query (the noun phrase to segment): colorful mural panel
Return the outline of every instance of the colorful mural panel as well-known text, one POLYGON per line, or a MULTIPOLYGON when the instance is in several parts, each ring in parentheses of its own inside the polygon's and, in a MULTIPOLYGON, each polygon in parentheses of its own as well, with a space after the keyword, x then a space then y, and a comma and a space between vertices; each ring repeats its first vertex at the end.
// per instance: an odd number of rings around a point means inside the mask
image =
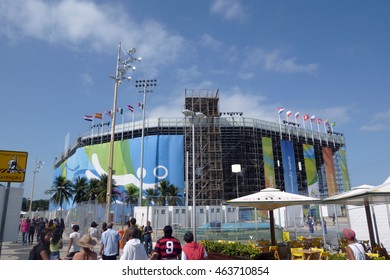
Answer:
POLYGON ((297 174, 295 161, 294 150, 293 142, 285 140, 282 140, 281 143, 282 152, 283 168, 284 172, 285 190, 286 192, 298 194, 297 174))
MULTIPOLYGON (((178 135, 163 135, 161 136, 146 136, 144 139, 144 171, 143 190, 154 188, 157 183, 161 180, 165 180, 177 187, 181 196, 184 196, 184 143, 183 136, 178 135)), ((54 170, 54 177, 61 175, 72 181, 79 176, 85 177, 89 180, 94 178, 99 179, 101 175, 108 174, 109 143, 105 143, 96 145, 78 148, 75 154, 71 156, 59 167, 54 170)), ((132 184, 138 187, 140 187, 141 138, 122 140, 114 143, 113 179, 116 185, 121 187, 132 184)))
POLYGON ((308 188, 308 194, 310 197, 314 197, 319 198, 319 188, 317 172, 316 167, 316 162, 315 158, 314 147, 311 145, 307 144, 303 144, 304 161, 308 188))
POLYGON ((322 152, 323 150, 323 156, 325 168, 326 179, 328 191, 328 195, 331 196, 337 194, 337 185, 334 165, 332 148, 328 147, 323 147, 322 152))
POLYGON ((274 161, 272 143, 272 139, 267 137, 262 137, 263 160, 264 161, 265 185, 266 188, 271 187, 276 187, 275 184, 275 178, 274 161))

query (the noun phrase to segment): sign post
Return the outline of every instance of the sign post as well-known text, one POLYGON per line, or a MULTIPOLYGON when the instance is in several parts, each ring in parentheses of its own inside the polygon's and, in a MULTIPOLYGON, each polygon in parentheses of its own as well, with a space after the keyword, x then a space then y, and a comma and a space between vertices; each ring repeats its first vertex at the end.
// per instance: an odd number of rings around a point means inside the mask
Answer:
POLYGON ((25 178, 25 174, 27 162, 28 152, 10 151, 0 150, 0 182, 7 182, 6 190, 3 205, 3 212, 0 227, 0 258, 1 256, 2 246, 4 234, 5 225, 7 214, 8 203, 11 184, 11 182, 24 182, 25 178))

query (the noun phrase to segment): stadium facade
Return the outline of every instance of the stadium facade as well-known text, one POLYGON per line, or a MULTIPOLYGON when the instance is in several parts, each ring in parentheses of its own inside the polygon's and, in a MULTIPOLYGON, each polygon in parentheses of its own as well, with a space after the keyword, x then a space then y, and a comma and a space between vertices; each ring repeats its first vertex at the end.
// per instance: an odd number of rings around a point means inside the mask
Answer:
MULTIPOLYGON (((275 187, 289 192, 323 198, 351 189, 347 167, 345 138, 343 134, 334 132, 331 126, 319 126, 320 120, 301 119, 301 124, 288 121, 284 112, 279 114, 279 122, 272 122, 244 117, 244 112, 219 112, 219 90, 193 90, 185 89, 184 109, 203 113, 206 117, 199 119, 193 119, 184 116, 175 118, 151 118, 145 120, 144 131, 144 171, 143 190, 155 187, 160 180, 166 180, 177 187, 183 199, 188 196, 188 204, 192 205, 192 190, 185 194, 186 178, 190 178, 187 183, 190 191, 193 186, 193 168, 195 171, 196 205, 223 205, 227 200, 254 193, 268 187, 275 187), (233 164, 241 164, 241 171, 238 175, 232 172, 233 164), (192 121, 194 121, 194 138, 192 134, 192 121), (195 160, 193 161, 193 149, 195 147, 195 160), (301 127, 306 123, 310 128, 301 127)), ((84 176, 90 179, 108 173, 108 164, 110 137, 109 131, 105 132, 103 120, 101 124, 93 126, 88 134, 77 139, 64 154, 55 159, 54 176, 62 175, 73 181, 78 176, 84 176)), ((116 124, 115 131, 114 158, 113 167, 115 184, 122 187, 129 184, 140 186, 140 176, 142 121, 116 124)))

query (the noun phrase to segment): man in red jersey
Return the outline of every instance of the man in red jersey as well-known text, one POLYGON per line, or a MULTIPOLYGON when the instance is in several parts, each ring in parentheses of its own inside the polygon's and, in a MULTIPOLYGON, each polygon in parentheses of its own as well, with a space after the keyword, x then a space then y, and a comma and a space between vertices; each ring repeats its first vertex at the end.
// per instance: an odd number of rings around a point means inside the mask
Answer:
POLYGON ((164 236, 161 238, 157 240, 151 259, 154 260, 180 260, 181 258, 182 248, 179 240, 172 236, 173 228, 169 225, 168 225, 164 227, 164 236))

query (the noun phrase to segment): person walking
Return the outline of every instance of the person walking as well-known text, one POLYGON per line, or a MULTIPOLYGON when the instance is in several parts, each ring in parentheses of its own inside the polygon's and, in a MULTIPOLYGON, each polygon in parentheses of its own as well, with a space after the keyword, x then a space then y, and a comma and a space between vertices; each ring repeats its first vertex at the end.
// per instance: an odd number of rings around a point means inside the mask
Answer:
POLYGON ((115 230, 113 230, 113 223, 109 223, 107 226, 107 230, 102 233, 100 244, 101 242, 100 255, 101 255, 103 260, 116 260, 116 258, 119 254, 119 243, 121 239, 119 232, 115 230))
POLYGON ((20 228, 22 235, 22 244, 23 246, 27 246, 27 238, 29 230, 29 223, 27 218, 23 218, 21 223, 20 228))
POLYGON ((94 220, 91 224, 90 228, 88 229, 88 233, 90 236, 95 238, 98 239, 100 238, 98 227, 98 225, 94 220))
POLYGON ((30 223, 29 225, 28 240, 28 244, 31 245, 33 244, 34 240, 34 236, 36 232, 36 228, 37 224, 35 218, 33 218, 30 223))
POLYGON ((43 229, 39 238, 39 243, 33 247, 32 251, 33 253, 30 259, 35 260, 49 260, 50 258, 50 238, 51 240, 53 233, 45 229, 43 229))
POLYGON ((73 260, 97 260, 97 254, 94 250, 94 245, 95 247, 98 243, 98 239, 94 237, 93 237, 89 234, 85 234, 75 242, 80 246, 81 250, 78 252, 73 256, 73 260))
POLYGON ((147 255, 151 255, 152 253, 153 245, 152 240, 152 236, 153 230, 151 226, 151 222, 149 221, 147 221, 147 225, 144 227, 143 231, 144 243, 144 247, 147 255))
POLYGON ((129 229, 133 228, 137 228, 138 229, 137 225, 136 224, 136 219, 134 218, 132 218, 126 222, 127 226, 127 227, 125 231, 123 236, 123 240, 121 248, 122 250, 128 240, 129 233, 129 229))
POLYGON ((128 232, 128 240, 125 245, 122 251, 122 256, 121 254, 120 260, 146 260, 149 258, 148 257, 144 248, 140 240, 140 232, 138 229, 134 228, 130 228, 128 232))
POLYGON ((38 219, 36 233, 37 231, 37 243, 39 243, 41 233, 44 228, 45 230, 45 223, 43 219, 43 217, 39 217, 38 219))
POLYGON ((184 241, 187 243, 183 246, 182 250, 181 259, 184 260, 201 260, 208 259, 208 255, 207 252, 203 246, 203 245, 198 242, 194 241, 194 237, 192 232, 186 232, 184 236, 184 241))
POLYGON ((164 233, 163 237, 157 240, 151 259, 154 260, 180 260, 181 258, 182 248, 179 240, 176 238, 172 236, 173 228, 169 225, 168 225, 163 228, 164 233))
POLYGON ((61 238, 61 233, 60 229, 56 229, 53 234, 52 238, 50 240, 50 259, 53 260, 59 260, 60 258, 60 249, 62 249, 63 245, 61 238))
POLYGON ((80 247, 76 242, 80 237, 81 236, 79 232, 79 225, 76 224, 72 226, 72 228, 73 232, 70 234, 69 239, 69 244, 68 246, 66 258, 71 259, 73 258, 74 254, 80 251, 80 247))
POLYGON ((362 244, 361 244, 356 241, 356 236, 355 232, 351 229, 347 228, 344 228, 343 231, 344 235, 347 240, 348 244, 345 249, 347 249, 345 251, 347 259, 352 260, 365 260, 365 250, 362 244))

